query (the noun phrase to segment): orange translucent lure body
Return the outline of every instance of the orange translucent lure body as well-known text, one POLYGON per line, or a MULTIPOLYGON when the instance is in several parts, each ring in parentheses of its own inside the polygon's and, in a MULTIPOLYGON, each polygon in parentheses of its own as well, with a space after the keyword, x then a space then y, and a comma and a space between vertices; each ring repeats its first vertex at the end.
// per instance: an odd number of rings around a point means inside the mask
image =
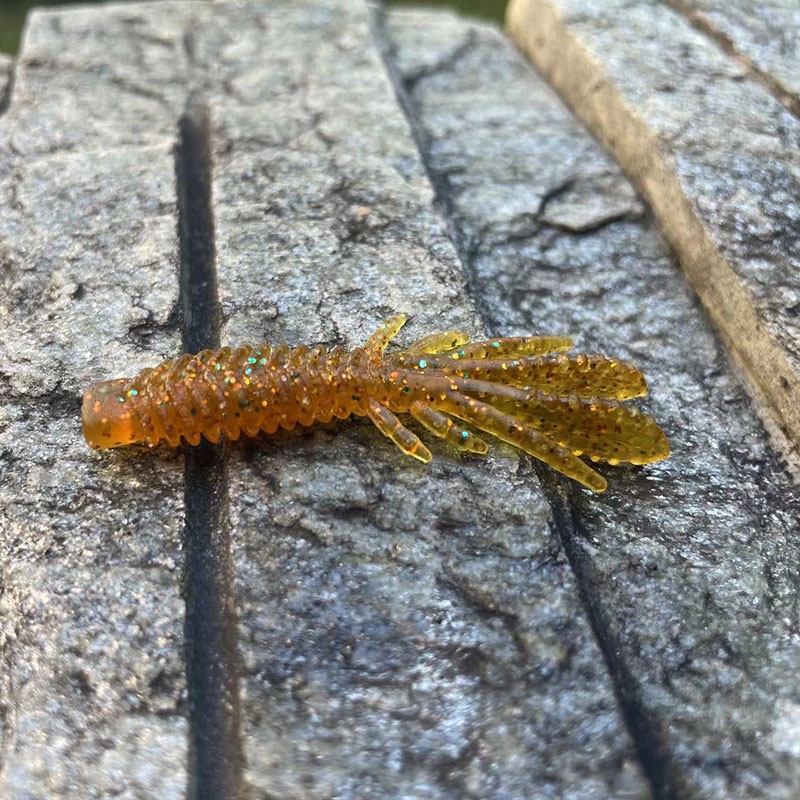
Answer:
POLYGON ((668 440, 653 418, 618 402, 646 394, 645 377, 632 365, 602 356, 563 356, 572 340, 560 337, 513 337, 473 343, 461 332, 449 331, 424 337, 402 352, 385 353, 388 344, 408 318, 399 314, 381 325, 364 346, 348 352, 341 348, 272 346, 229 348, 178 357, 132 377, 93 384, 84 394, 82 414, 84 437, 97 450, 137 443, 178 445, 182 439, 195 446, 203 435, 212 442, 284 429, 356 415, 366 416, 405 453, 427 463, 433 456, 420 439, 394 416, 408 411, 422 426, 462 451, 483 455, 488 449, 486 442, 454 422, 452 417, 512 444, 596 492, 605 491, 607 481, 577 456, 585 455, 593 461, 642 464, 658 461, 669 456, 668 440))

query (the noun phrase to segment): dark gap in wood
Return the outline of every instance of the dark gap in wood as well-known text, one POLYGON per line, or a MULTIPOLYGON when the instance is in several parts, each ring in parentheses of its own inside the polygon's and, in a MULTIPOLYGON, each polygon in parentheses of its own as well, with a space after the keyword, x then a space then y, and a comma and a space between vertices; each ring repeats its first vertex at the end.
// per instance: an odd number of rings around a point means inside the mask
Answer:
MULTIPOLYGON (((412 98, 414 81, 407 82, 396 66, 394 49, 386 29, 386 10, 384 6, 371 6, 370 22, 372 35, 382 59, 396 97, 410 127, 412 136, 427 176, 433 188, 437 202, 442 210, 451 240, 464 269, 464 275, 470 295, 485 319, 489 318, 485 313, 482 299, 486 293, 478 290, 474 284, 474 274, 470 266, 473 259, 473 249, 456 222, 452 190, 448 176, 440 173, 432 167, 428 156, 431 146, 430 138, 418 118, 416 107, 412 98)), ((463 47, 458 49, 454 57, 458 60, 474 42, 471 38, 463 47)), ((440 64, 439 68, 444 69, 448 64, 440 64)))
POLYGON ((666 0, 667 4, 675 11, 682 16, 699 32, 711 40, 727 55, 741 64, 752 78, 763 86, 788 110, 796 117, 800 117, 800 97, 784 86, 777 78, 761 69, 754 60, 738 48, 735 42, 724 32, 715 26, 710 17, 686 0, 666 0))
POLYGON ((643 771, 650 785, 654 800, 677 800, 691 795, 691 791, 673 765, 661 728, 648 712, 642 696, 642 686, 625 661, 622 639, 600 600, 605 593, 598 588, 599 581, 588 556, 580 544, 588 536, 581 526, 580 515, 576 508, 576 493, 583 491, 556 474, 546 466, 537 464, 537 471, 553 514, 554 525, 577 583, 582 604, 605 662, 624 721, 630 735, 643 771))
MULTIPOLYGON (((189 714, 189 800, 242 797, 243 764, 238 676, 237 624, 233 588, 233 566, 228 519, 228 481, 224 444, 213 445, 203 439, 200 446, 187 448, 185 463, 184 593, 186 605, 185 645, 189 714)), ((180 277, 184 351, 195 353, 202 349, 220 347, 220 317, 217 287, 215 240, 211 190, 212 166, 209 109, 196 98, 191 98, 179 123, 179 141, 176 153, 176 169, 181 262, 180 277)))
POLYGON ((17 61, 16 59, 12 62, 8 72, 8 77, 4 91, 0 92, 0 118, 4 115, 8 109, 11 99, 16 76, 17 61))
POLYGON ((191 97, 179 122, 179 142, 176 160, 181 260, 180 288, 183 317, 183 347, 186 352, 195 353, 205 348, 217 348, 220 344, 220 315, 217 288, 215 237, 211 192, 212 172, 209 110, 197 99, 191 97))
MULTIPOLYGON (((667 750, 646 710, 637 681, 622 657, 621 644, 597 601, 600 595, 596 590, 591 565, 578 545, 578 538, 583 536, 573 500, 565 498, 562 477, 555 475, 550 467, 532 459, 535 468, 553 513, 555 525, 579 588, 581 603, 606 664, 624 723, 630 734, 643 771, 652 789, 654 800, 676 800, 687 795, 669 759, 667 750)), ((412 97, 413 86, 408 85, 393 62, 393 51, 386 29, 385 11, 379 7, 373 11, 372 24, 373 32, 398 99, 409 123, 421 159, 447 223, 451 238, 463 267, 468 291, 490 333, 497 329, 493 311, 484 299, 488 296, 475 274, 474 263, 476 246, 459 226, 454 209, 453 194, 448 177, 433 168, 429 159, 430 139, 417 116, 417 110, 412 97)))

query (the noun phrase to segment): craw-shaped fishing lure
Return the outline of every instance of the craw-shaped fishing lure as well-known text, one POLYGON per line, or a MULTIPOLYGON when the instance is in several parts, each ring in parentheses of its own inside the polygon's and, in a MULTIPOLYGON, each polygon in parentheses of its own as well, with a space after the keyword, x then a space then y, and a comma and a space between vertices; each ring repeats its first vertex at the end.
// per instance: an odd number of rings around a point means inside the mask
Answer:
POLYGON ((454 330, 428 335, 400 352, 386 352, 387 345, 409 318, 402 313, 384 322, 360 349, 277 345, 226 347, 168 360, 135 376, 93 384, 83 395, 83 434, 92 448, 103 449, 139 443, 179 445, 182 439, 195 446, 204 435, 210 442, 247 436, 358 415, 367 417, 406 454, 427 463, 432 453, 395 415, 409 412, 423 427, 461 451, 478 455, 487 453, 488 443, 453 419, 512 444, 597 493, 606 490, 606 480, 578 457, 584 455, 594 462, 647 464, 669 456, 668 440, 653 418, 619 402, 647 394, 644 377, 633 365, 604 356, 564 355, 572 340, 562 337, 514 337, 471 343, 468 335, 454 330))

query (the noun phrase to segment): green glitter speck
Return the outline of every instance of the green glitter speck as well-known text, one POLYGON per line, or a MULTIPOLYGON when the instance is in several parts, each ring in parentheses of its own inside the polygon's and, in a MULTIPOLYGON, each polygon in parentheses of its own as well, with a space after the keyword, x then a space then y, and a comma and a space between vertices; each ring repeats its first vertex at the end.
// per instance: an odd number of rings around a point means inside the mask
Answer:
POLYGON ((469 432, 465 431, 462 431, 462 435, 461 433, 463 439, 467 439, 469 436, 469 432))
POLYGON ((249 367, 244 370, 245 375, 250 375, 252 372, 252 368, 249 367))
POLYGON ((267 359, 263 357, 262 356, 259 363, 263 366, 265 366, 267 362, 267 359))
POLYGON ((421 369, 425 369, 427 366, 427 361, 423 359, 419 361, 419 366, 421 369))
POLYGON ((119 396, 118 399, 119 402, 122 403, 126 400, 124 398, 123 396, 119 396))
POLYGON ((132 396, 136 396, 138 395, 138 391, 134 389, 132 389, 129 391, 129 395, 132 396))
POLYGON ((252 364, 256 364, 257 363, 257 359, 253 357, 249 357, 248 359, 248 363, 252 364))
POLYGON ((492 343, 492 347, 497 348, 501 347, 500 346, 499 342, 496 341, 492 343))

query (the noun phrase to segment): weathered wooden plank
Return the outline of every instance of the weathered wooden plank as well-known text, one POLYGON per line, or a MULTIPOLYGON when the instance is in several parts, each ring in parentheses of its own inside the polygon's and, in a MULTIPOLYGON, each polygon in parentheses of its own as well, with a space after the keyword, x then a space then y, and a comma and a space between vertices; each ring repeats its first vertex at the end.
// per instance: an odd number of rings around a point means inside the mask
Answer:
MULTIPOLYGON (((135 455, 113 458, 92 456, 83 444, 78 423, 80 387, 91 377, 107 376, 119 363, 142 363, 142 344, 127 333, 141 325, 147 311, 166 318, 175 299, 166 292, 147 292, 139 281, 147 272, 156 284, 169 271, 169 254, 174 245, 174 219, 148 207, 151 199, 170 208, 170 196, 159 195, 162 169, 172 169, 171 151, 150 149, 114 159, 112 182, 123 168, 147 201, 127 197, 116 204, 96 188, 109 176, 95 154, 48 158, 3 181, 3 196, 13 196, 22 214, 5 205, 0 223, 4 267, 0 307, 6 327, 0 345, 3 392, 2 483, 3 662, 8 706, 2 778, 7 796, 51 797, 102 788, 141 798, 156 790, 174 797, 181 797, 184 742, 182 702, 181 607, 178 585, 181 467, 176 459, 155 459, 145 481, 135 455), (66 191, 53 192, 52 170, 59 170, 66 191), (132 265, 140 271, 135 288, 127 281, 132 265), (135 217, 150 224, 139 227, 122 223, 135 217), (96 373, 91 367, 104 356, 111 359, 96 373), (121 334, 109 347, 107 336, 116 329, 121 334), (86 231, 86 219, 94 220, 93 231, 86 231)), ((174 336, 161 341, 175 347, 174 336)))
MULTIPOLYGON (((580 607, 575 585, 551 529, 551 514, 531 473, 506 449, 497 446, 485 462, 468 461, 433 443, 435 460, 428 468, 408 460, 365 421, 281 435, 231 448, 230 513, 242 637, 245 750, 248 782, 255 793, 291 798, 321 797, 622 796, 625 786, 642 787, 600 656, 580 607)), ((432 193, 369 30, 367 8, 357 1, 272 7, 248 4, 233 25, 209 26, 197 43, 202 62, 215 64, 228 91, 214 95, 216 164, 214 190, 224 342, 263 340, 358 345, 386 315, 403 310, 415 315, 402 341, 451 324, 480 334, 479 322, 443 221, 432 208, 432 193)))
POLYGON ((0 621, 2 749, 0 753, 0 794, 6 797, 183 797, 186 784, 185 680, 182 653, 183 604, 179 595, 182 461, 166 454, 150 459, 143 473, 140 454, 93 455, 83 443, 79 426, 80 392, 88 382, 142 367, 178 349, 176 241, 173 141, 175 118, 162 99, 180 69, 165 53, 182 54, 181 41, 168 26, 124 8, 104 10, 33 12, 15 71, 13 93, 0 125, 0 319, 0 473, 0 621), (137 70, 137 87, 122 87, 128 71, 137 70))
POLYGON ((800 61, 800 13, 796 5, 785 0, 767 0, 755 3, 750 0, 734 0, 723 2, 716 0, 667 0, 671 5, 682 13, 699 29, 713 38, 730 53, 740 58, 774 91, 781 101, 797 115, 800 111, 800 79, 798 68, 800 61))
MULTIPOLYGON (((641 469, 608 468, 609 490, 598 498, 568 486, 565 497, 545 468, 540 471, 556 511, 556 522, 656 798, 793 798, 800 790, 798 656, 798 559, 800 493, 771 447, 710 326, 617 169, 499 35, 485 27, 426 14, 390 16, 390 30, 428 166, 464 256, 469 282, 494 333, 531 329, 576 335, 579 348, 621 354, 643 367, 652 387, 649 408, 665 425, 674 449, 669 461, 641 469)), ((656 40, 658 52, 670 46, 668 40, 656 40)))
POLYGON ((36 104, 13 103, 7 112, 6 143, 20 156, 64 150, 108 149, 113 147, 157 145, 174 138, 176 121, 183 109, 192 68, 190 42, 192 30, 208 7, 202 2, 168 2, 107 4, 100 13, 92 6, 32 10, 23 35, 15 81, 15 94, 36 98, 36 104), (54 42, 69 42, 71 46, 55 49, 54 42))
POLYGON ((715 43, 691 27, 681 15, 657 1, 599 3, 564 0, 516 0, 509 6, 508 25, 513 37, 622 166, 654 210, 664 234, 677 253, 688 278, 746 374, 779 444, 794 464, 800 436, 800 333, 795 312, 800 294, 800 265, 792 232, 798 226, 798 135, 800 124, 762 85, 746 79, 749 73, 741 63, 726 56, 715 43))

